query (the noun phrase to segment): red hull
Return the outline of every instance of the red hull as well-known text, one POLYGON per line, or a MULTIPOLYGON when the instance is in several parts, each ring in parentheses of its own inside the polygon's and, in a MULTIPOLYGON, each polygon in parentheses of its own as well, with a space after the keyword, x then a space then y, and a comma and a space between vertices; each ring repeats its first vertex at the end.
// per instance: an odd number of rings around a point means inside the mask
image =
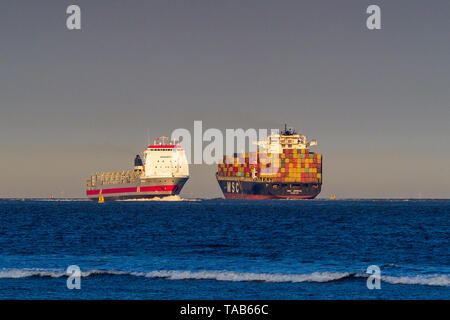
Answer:
POLYGON ((159 185, 145 185, 141 186, 121 185, 120 184, 114 185, 105 185, 104 188, 94 188, 86 190, 87 197, 91 200, 96 200, 101 196, 103 196, 105 200, 117 200, 136 199, 140 199, 171 196, 179 194, 184 184, 187 180, 187 178, 167 178, 166 181, 156 181, 158 182, 164 182, 159 185))
POLYGON ((90 196, 94 195, 98 195, 126 193, 150 192, 173 191, 177 191, 178 187, 179 186, 173 185, 163 185, 159 186, 151 186, 136 188, 138 187, 124 188, 114 188, 104 189, 88 190, 86 191, 86 195, 90 196))

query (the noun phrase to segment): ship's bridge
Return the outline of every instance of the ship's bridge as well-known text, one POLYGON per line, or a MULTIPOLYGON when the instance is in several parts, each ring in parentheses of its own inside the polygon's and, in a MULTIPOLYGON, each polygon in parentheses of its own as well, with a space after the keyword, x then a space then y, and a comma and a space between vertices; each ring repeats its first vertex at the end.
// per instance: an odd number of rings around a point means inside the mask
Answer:
POLYGON ((308 141, 307 137, 304 135, 296 132, 293 128, 289 128, 285 127, 285 129, 279 133, 273 134, 267 137, 267 141, 259 142, 258 141, 258 145, 265 149, 270 153, 282 153, 284 149, 307 149, 312 146, 317 145, 317 141, 315 140, 308 141))
POLYGON ((158 142, 158 140, 153 144, 148 146, 147 150, 144 153, 145 177, 164 177, 189 176, 189 169, 184 149, 179 145, 174 142, 169 144, 158 142))

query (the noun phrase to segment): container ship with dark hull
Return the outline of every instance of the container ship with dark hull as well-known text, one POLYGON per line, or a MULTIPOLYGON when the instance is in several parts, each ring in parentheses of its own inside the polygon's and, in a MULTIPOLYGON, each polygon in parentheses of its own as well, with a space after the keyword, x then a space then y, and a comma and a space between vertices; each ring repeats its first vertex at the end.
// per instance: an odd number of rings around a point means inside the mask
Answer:
POLYGON ((130 200, 162 198, 179 194, 189 177, 189 170, 186 155, 182 147, 174 142, 167 143, 167 137, 163 137, 156 139, 153 145, 149 145, 143 153, 143 160, 138 154, 135 159, 133 170, 113 172, 104 172, 92 174, 86 183, 86 196, 91 200, 97 200, 102 199, 102 201, 117 200, 130 200))
POLYGON ((316 145, 316 141, 308 142, 306 136, 297 133, 291 128, 285 128, 281 133, 270 135, 267 140, 258 142, 258 152, 233 154, 233 156, 224 156, 222 161, 218 166, 216 177, 220 187, 226 199, 313 199, 321 192, 322 180, 322 167, 323 159, 322 155, 309 151, 310 147, 316 145))
POLYGON ((238 180, 230 180, 218 179, 219 185, 226 199, 313 199, 321 192, 321 184, 317 183, 306 184, 304 183, 284 183, 278 182, 270 183, 261 181, 245 181, 242 179, 238 180))

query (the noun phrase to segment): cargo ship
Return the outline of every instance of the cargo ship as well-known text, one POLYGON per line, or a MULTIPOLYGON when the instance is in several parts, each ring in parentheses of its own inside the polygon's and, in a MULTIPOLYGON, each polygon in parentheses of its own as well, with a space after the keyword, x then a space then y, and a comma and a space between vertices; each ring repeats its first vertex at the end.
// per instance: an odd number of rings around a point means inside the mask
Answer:
POLYGON ((143 152, 143 157, 137 155, 134 161, 134 167, 132 170, 112 172, 104 172, 92 174, 86 182, 86 196, 91 200, 124 200, 160 198, 179 194, 189 177, 189 169, 185 152, 181 146, 174 141, 168 142, 168 137, 160 137, 143 152))
POLYGON ((236 153, 232 156, 225 155, 219 165, 215 176, 226 199, 313 199, 320 193, 322 184, 322 169, 323 159, 322 155, 310 151, 311 146, 317 145, 316 140, 308 141, 306 136, 298 133, 292 128, 286 128, 275 134, 268 136, 267 141, 257 141, 257 152, 243 153, 236 153))

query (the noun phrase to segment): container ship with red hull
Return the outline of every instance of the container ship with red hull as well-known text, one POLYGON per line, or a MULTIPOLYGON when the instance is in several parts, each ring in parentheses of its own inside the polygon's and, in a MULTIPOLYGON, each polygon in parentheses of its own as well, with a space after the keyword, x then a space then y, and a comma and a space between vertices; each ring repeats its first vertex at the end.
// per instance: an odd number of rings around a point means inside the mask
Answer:
POLYGON ((322 167, 323 159, 322 155, 310 151, 311 146, 318 145, 315 140, 308 142, 306 136, 296 133, 294 129, 285 127, 280 133, 270 135, 266 141, 258 141, 258 152, 242 153, 223 157, 223 161, 219 163, 216 177, 220 187, 226 199, 313 199, 320 193, 322 184, 322 167))
POLYGON ((101 197, 104 201, 113 200, 128 200, 154 198, 162 198, 174 195, 178 195, 189 178, 189 170, 186 155, 182 147, 174 142, 167 143, 167 137, 163 137, 156 139, 153 145, 149 145, 143 153, 143 158, 139 155, 136 156, 133 170, 113 172, 104 172, 92 174, 86 182, 86 196, 91 200, 99 200, 101 197))

